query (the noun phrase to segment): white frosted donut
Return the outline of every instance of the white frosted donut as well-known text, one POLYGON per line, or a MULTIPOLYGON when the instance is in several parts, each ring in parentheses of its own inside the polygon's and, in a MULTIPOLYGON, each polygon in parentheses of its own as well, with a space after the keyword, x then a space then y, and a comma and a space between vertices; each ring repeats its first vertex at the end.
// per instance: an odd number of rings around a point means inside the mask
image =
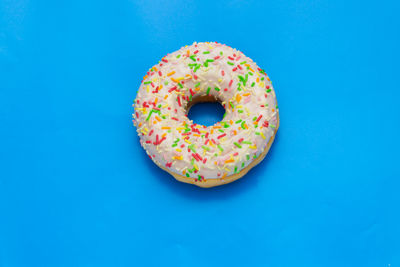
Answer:
POLYGON ((213 42, 193 43, 165 56, 159 63, 151 68, 144 77, 134 103, 135 112, 133 118, 142 145, 151 159, 160 167, 167 171, 180 181, 191 183, 204 187, 214 186, 230 182, 241 177, 265 156, 273 140, 279 125, 278 108, 275 93, 268 76, 256 63, 241 52, 228 46, 213 42), (204 101, 215 99, 221 102, 226 112, 222 121, 208 127, 196 124, 187 118, 188 106, 197 100, 204 101))

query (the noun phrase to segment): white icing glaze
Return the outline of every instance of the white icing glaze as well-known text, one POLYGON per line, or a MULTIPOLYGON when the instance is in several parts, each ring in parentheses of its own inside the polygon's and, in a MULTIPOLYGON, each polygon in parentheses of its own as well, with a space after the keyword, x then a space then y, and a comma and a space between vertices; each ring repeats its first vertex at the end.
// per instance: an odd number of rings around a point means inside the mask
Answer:
POLYGON ((183 47, 177 51, 164 57, 159 63, 149 70, 143 80, 134 103, 135 111, 133 116, 141 144, 153 161, 158 165, 178 174, 193 178, 204 179, 224 178, 239 172, 248 165, 264 151, 270 138, 274 135, 278 117, 278 110, 275 92, 267 75, 249 58, 239 51, 223 44, 205 42, 183 47), (208 94, 221 101, 225 108, 226 112, 224 119, 212 126, 207 127, 195 124, 186 117, 186 107, 192 98, 208 94))

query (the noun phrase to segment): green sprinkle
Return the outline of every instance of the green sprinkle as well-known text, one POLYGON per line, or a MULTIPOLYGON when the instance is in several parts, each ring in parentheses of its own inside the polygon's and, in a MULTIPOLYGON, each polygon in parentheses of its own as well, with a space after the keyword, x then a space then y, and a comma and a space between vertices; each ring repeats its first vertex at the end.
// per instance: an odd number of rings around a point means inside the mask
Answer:
POLYGON ((219 132, 223 133, 225 132, 221 129, 218 129, 219 132))
POLYGON ((208 62, 206 62, 208 61, 204 62, 204 66, 207 68, 208 66, 208 62))
MULTIPOLYGON (((194 160, 196 159, 192 158, 191 163, 191 165, 194 165, 194 160)), ((195 153, 196 153, 196 152, 195 151, 195 153)))
POLYGON ((262 76, 261 81, 264 81, 264 77, 263 78, 262 76))
POLYGON ((244 168, 245 164, 243 161, 241 167, 244 168))
POLYGON ((173 146, 171 147, 175 147, 179 144, 175 143, 171 145, 173 146))
POLYGON ((271 92, 271 89, 267 89, 266 91, 267 93, 271 92))
POLYGON ((253 73, 252 72, 248 72, 249 75, 253 76, 253 73))
POLYGON ((207 91, 207 95, 209 95, 210 89, 212 88, 208 87, 207 91))
POLYGON ((234 171, 235 174, 237 171, 237 166, 235 166, 234 171))
POLYGON ((242 141, 243 144, 246 144, 250 145, 253 144, 249 141, 242 141))
POLYGON ((192 95, 190 93, 189 100, 190 102, 192 99, 192 95))
POLYGON ((247 153, 246 158, 248 161, 250 158, 250 157, 247 153))
POLYGON ((217 87, 213 88, 217 91, 219 91, 221 90, 217 87))
POLYGON ((257 155, 254 155, 253 158, 256 159, 257 157, 257 155))
POLYGON ((234 123, 237 124, 243 121, 242 120, 242 119, 239 120, 234 123))
POLYGON ((228 61, 227 64, 231 65, 232 66, 235 64, 233 63, 228 61))
POLYGON ((176 56, 176 58, 180 58, 182 56, 180 54, 176 56))
POLYGON ((164 81, 166 82, 163 84, 168 85, 168 81, 164 81))
POLYGON ((226 111, 223 115, 223 119, 224 119, 226 115, 226 111))
POLYGON ((189 172, 192 173, 193 173, 193 170, 192 169, 188 169, 189 172))
POLYGON ((239 64, 243 64, 242 65, 246 63, 246 61, 243 61, 239 64))
POLYGON ((173 142, 176 143, 180 141, 180 139, 178 138, 173 142))
POLYGON ((214 157, 217 157, 219 155, 216 153, 215 152, 214 157))
POLYGON ((243 110, 237 110, 238 113, 243 113, 243 110))
POLYGON ((244 127, 245 124, 245 122, 244 120, 241 124, 242 129, 245 129, 245 125, 244 127))
POLYGON ((153 112, 153 111, 152 109, 149 113, 148 118, 147 116, 146 120, 147 122, 150 118, 153 112))
POLYGON ((190 55, 192 56, 188 57, 194 61, 196 61, 195 56, 196 55, 190 55))
POLYGON ((151 81, 148 81, 143 83, 145 84, 148 85, 146 84, 151 84, 151 81))
POLYGON ((210 148, 208 147, 203 145, 202 148, 207 151, 210 151, 210 148))
POLYGON ((207 59, 206 62, 214 62, 214 59, 207 59))
POLYGON ((253 119, 254 122, 257 118, 257 117, 256 115, 253 119))
POLYGON ((178 86, 181 88, 183 88, 183 85, 180 83, 178 83, 178 86))
POLYGON ((271 128, 275 128, 277 126, 273 125, 270 125, 271 128))
POLYGON ((222 153, 224 151, 222 147, 218 144, 217 146, 222 153))
POLYGON ((232 102, 230 101, 229 100, 230 105, 232 108, 233 110, 234 108, 234 106, 232 102))
POLYGON ((195 153, 197 153, 194 147, 194 144, 192 144, 187 147, 189 148, 195 153))
POLYGON ((220 53, 221 57, 223 54, 222 50, 220 53))
POLYGON ((256 135, 260 135, 260 132, 255 132, 256 135))
POLYGON ((235 142, 234 141, 234 145, 238 147, 238 148, 242 148, 242 147, 239 143, 235 142))
POLYGON ((190 177, 189 173, 186 173, 186 176, 189 177, 190 177))
POLYGON ((198 63, 194 69, 194 73, 195 72, 202 66, 199 64, 198 63))
POLYGON ((211 52, 209 51, 204 51, 203 54, 209 54, 211 52))
POLYGON ((255 86, 255 82, 254 81, 251 85, 251 87, 254 87, 255 86))

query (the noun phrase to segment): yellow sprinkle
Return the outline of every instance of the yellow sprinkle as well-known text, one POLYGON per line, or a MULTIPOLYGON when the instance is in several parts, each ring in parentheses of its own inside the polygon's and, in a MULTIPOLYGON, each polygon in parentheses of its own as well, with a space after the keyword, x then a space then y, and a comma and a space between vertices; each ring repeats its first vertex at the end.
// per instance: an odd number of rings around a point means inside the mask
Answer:
POLYGON ((191 144, 191 142, 186 139, 185 138, 185 142, 189 144, 191 144))
POLYGON ((149 92, 149 86, 148 84, 146 88, 147 92, 148 94, 149 92))
POLYGON ((253 145, 248 147, 252 149, 257 149, 257 147, 253 145))
POLYGON ((161 108, 165 108, 169 106, 169 104, 164 104, 166 105, 161 106, 161 108))
POLYGON ((183 151, 179 148, 174 149, 178 152, 182 152, 183 151))
POLYGON ((197 170, 199 170, 198 166, 195 164, 193 164, 194 168, 197 170))
POLYGON ((230 169, 226 168, 223 169, 226 170, 228 172, 230 172, 230 169))
POLYGON ((265 134, 264 136, 263 132, 260 132, 261 135, 263 139, 266 139, 265 134))

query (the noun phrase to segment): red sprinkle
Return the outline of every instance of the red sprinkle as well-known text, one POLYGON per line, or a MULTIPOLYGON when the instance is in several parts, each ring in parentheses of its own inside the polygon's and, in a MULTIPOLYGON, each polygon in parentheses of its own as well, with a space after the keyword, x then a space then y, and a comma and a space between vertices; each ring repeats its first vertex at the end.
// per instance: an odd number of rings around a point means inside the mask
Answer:
POLYGON ((177 89, 177 86, 175 86, 171 88, 168 90, 169 93, 177 89))
POLYGON ((175 117, 171 117, 171 119, 178 121, 180 121, 175 117))
POLYGON ((159 76, 162 76, 162 72, 160 71, 158 71, 159 76))
POLYGON ((233 80, 231 80, 229 84, 229 86, 230 88, 233 82, 233 80))
POLYGON ((222 76, 226 75, 225 74, 224 70, 221 70, 221 71, 222 76))
POLYGON ((219 139, 223 137, 226 136, 226 133, 220 135, 216 138, 219 139))
POLYGON ((257 118, 256 122, 259 122, 262 117, 262 115, 261 115, 257 118))
POLYGON ((220 58, 220 56, 216 56, 215 58, 214 56, 214 60, 216 60, 220 58))
POLYGON ((177 98, 179 106, 181 106, 180 97, 178 95, 178 98, 177 98))
POLYGON ((162 61, 166 63, 168 63, 168 61, 167 60, 163 58, 162 61))
POLYGON ((196 54, 200 51, 197 50, 192 53, 196 54))
POLYGON ((232 69, 232 71, 236 71, 237 69, 237 67, 236 67, 232 69))
POLYGON ((244 69, 239 65, 236 66, 241 70, 244 69))

